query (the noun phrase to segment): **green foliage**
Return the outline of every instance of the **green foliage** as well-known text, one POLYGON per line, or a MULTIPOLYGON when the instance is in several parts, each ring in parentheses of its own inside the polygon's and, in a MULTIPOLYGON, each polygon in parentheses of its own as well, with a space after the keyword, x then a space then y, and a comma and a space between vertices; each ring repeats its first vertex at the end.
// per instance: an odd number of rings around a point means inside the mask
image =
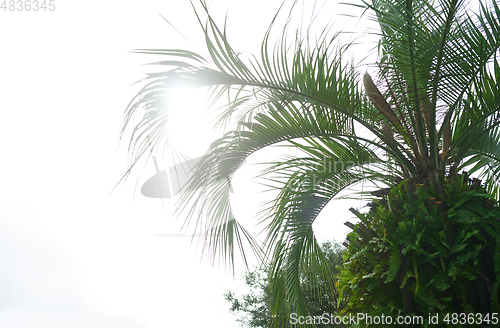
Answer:
MULTIPOLYGON (((231 304, 230 311, 234 314, 240 316, 237 320, 243 327, 262 328, 268 328, 272 327, 272 298, 271 289, 269 284, 270 276, 269 267, 252 270, 245 273, 244 277, 245 285, 250 288, 250 292, 245 294, 240 298, 236 297, 235 292, 229 291, 223 296, 231 304)), ((337 313, 338 306, 334 299, 331 298, 326 294, 320 292, 324 289, 325 282, 320 279, 311 279, 310 274, 315 274, 315 272, 302 273, 301 285, 304 292, 304 299, 310 316, 322 316, 324 313, 331 314, 337 313)), ((321 248, 324 253, 334 277, 338 275, 343 264, 342 252, 346 249, 337 243, 327 241, 322 244, 321 248)), ((285 317, 281 317, 279 327, 292 327, 285 317)), ((344 327, 334 324, 318 324, 317 328, 344 327)))
POLYGON ((261 268, 253 271, 246 272, 244 278, 246 286, 250 287, 250 292, 242 296, 242 298, 237 298, 234 292, 230 291, 226 292, 224 295, 225 300, 231 304, 230 311, 231 313, 239 315, 238 321, 242 327, 263 328, 270 327, 271 318, 270 301, 268 293, 268 278, 266 272, 266 270, 261 268))
MULTIPOLYGON (((350 242, 344 255, 345 263, 339 278, 341 292, 350 297, 344 313, 367 313, 373 316, 384 314, 394 318, 400 315, 421 315, 427 320, 429 314, 434 315, 438 313, 441 320, 448 313, 500 313, 499 299, 500 273, 500 208, 493 198, 480 187, 463 176, 458 176, 452 181, 442 181, 442 192, 424 184, 416 185, 416 194, 409 193, 411 181, 406 180, 392 189, 385 202, 365 215, 362 223, 375 233, 375 237, 369 240, 359 228, 347 235, 350 242)), ((450 326, 441 321, 440 327, 450 326)), ((473 327, 468 324, 462 327, 473 327)))

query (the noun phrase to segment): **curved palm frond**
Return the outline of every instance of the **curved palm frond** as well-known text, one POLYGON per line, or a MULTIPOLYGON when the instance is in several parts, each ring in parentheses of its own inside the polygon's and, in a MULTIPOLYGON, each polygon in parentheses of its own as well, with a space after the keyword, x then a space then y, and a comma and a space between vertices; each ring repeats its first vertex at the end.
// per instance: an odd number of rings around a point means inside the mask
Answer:
POLYGON ((336 292, 328 265, 319 250, 312 226, 322 209, 338 194, 354 184, 367 180, 387 181, 387 185, 393 183, 394 175, 384 177, 381 169, 373 170, 368 165, 387 165, 369 149, 359 144, 356 140, 344 138, 317 138, 308 141, 308 145, 293 143, 295 147, 305 152, 306 157, 293 158, 283 162, 278 162, 263 174, 268 175, 274 173, 271 183, 274 189, 280 190, 279 195, 264 212, 266 224, 266 236, 267 253, 273 254, 272 279, 270 280, 272 293, 284 293, 284 297, 277 298, 274 303, 275 313, 289 314, 293 312, 299 315, 307 315, 300 284, 301 274, 308 272, 307 268, 315 267, 316 278, 328 282, 320 292, 330 295, 332 300, 336 298, 336 292))
POLYGON ((474 89, 468 95, 468 99, 464 102, 464 106, 460 113, 461 115, 454 126, 453 136, 454 138, 450 150, 451 154, 454 158, 455 164, 459 169, 475 163, 472 173, 488 166, 488 173, 483 173, 482 176, 486 181, 490 192, 498 179, 497 169, 500 165, 498 158, 499 147, 498 149, 500 118, 500 88, 498 82, 500 82, 500 66, 495 59, 492 74, 485 69, 481 74, 480 78, 476 78, 471 88, 474 89), (468 160, 462 163, 467 156, 468 160))

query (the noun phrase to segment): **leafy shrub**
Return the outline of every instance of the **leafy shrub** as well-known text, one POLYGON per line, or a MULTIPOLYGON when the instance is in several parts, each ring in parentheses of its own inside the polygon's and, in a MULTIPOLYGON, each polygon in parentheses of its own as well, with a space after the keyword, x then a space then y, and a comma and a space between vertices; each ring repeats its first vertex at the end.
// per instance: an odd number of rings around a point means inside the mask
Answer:
POLYGON ((377 201, 377 206, 365 215, 360 215, 361 221, 348 236, 349 244, 344 256, 344 267, 340 276, 339 287, 348 303, 342 314, 364 313, 372 316, 389 315, 393 318, 402 315, 422 315, 425 321, 417 327, 475 327, 470 323, 454 325, 443 321, 446 314, 461 313, 484 314, 499 313, 500 261, 500 208, 491 196, 480 186, 477 179, 471 180, 465 175, 455 175, 454 179, 443 181, 436 189, 427 184, 406 180, 393 188, 387 196, 377 201), (439 314, 439 325, 429 325, 428 316, 439 314))

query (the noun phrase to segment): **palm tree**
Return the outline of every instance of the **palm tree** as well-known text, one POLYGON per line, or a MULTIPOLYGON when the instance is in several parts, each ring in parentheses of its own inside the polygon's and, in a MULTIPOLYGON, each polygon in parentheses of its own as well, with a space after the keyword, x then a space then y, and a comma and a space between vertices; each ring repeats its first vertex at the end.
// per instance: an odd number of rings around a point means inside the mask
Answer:
MULTIPOLYGON (((499 199, 500 149, 500 67, 496 56, 500 46, 500 10, 497 3, 481 4, 477 14, 470 11, 466 1, 374 0, 364 5, 380 25, 376 84, 368 73, 362 77, 354 64, 346 59, 353 45, 340 45, 325 31, 315 43, 299 32, 291 42, 286 27, 274 47, 269 45, 276 18, 263 38, 260 58, 243 56, 231 47, 224 29, 220 29, 209 14, 205 23, 197 16, 206 39, 209 56, 185 50, 137 50, 141 53, 163 55, 169 59, 159 62, 165 70, 146 75, 144 86, 128 107, 123 127, 124 132, 137 115, 140 119, 133 129, 130 149, 134 159, 131 169, 143 155, 149 156, 163 142, 165 113, 161 112, 160 99, 178 84, 209 88, 212 103, 229 99, 221 109, 218 124, 226 129, 224 135, 212 143, 209 154, 198 163, 178 207, 198 224, 206 219, 206 246, 232 263, 238 247, 243 252, 245 240, 258 250, 254 238, 235 219, 229 203, 230 179, 246 157, 262 148, 286 144, 302 151, 304 155, 274 162, 263 173, 269 180, 269 186, 279 192, 277 198, 270 201, 262 216, 267 235, 262 248, 272 266, 273 313, 307 314, 300 283, 302 272, 313 272, 324 281, 332 281, 330 269, 311 226, 321 210, 342 191, 364 181, 378 183, 390 188, 404 180, 410 193, 427 181, 437 190, 441 190, 445 179, 466 169, 484 181, 487 192, 499 199)), ((334 283, 325 285, 324 293, 336 298, 334 283)), ((202 1, 203 8, 208 13, 207 5, 202 1)))

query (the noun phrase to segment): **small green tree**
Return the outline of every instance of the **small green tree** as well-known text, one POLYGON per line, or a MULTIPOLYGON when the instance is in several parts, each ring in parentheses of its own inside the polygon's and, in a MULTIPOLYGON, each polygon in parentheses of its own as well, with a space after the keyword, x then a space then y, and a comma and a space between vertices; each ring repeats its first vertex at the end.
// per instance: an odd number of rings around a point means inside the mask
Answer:
POLYGON ((224 295, 225 300, 231 304, 230 311, 234 314, 240 316, 237 320, 243 327, 262 328, 270 327, 271 314, 270 313, 270 299, 268 293, 268 279, 267 270, 264 268, 258 268, 252 271, 247 271, 244 276, 245 285, 250 288, 250 292, 245 294, 240 298, 238 298, 233 291, 227 291, 224 295))
MULTIPOLYGON (((270 294, 269 281, 270 277, 269 266, 265 266, 245 273, 243 278, 246 286, 250 288, 250 292, 243 294, 239 299, 233 291, 228 291, 224 296, 226 300, 231 304, 230 311, 234 314, 240 316, 237 320, 243 327, 260 328, 268 328, 272 327, 272 298, 270 294)), ((320 279, 311 279, 309 275, 315 272, 308 272, 303 274, 301 283, 304 291, 304 297, 310 316, 322 316, 324 313, 331 314, 337 313, 339 309, 337 302, 320 291, 324 289, 325 282, 320 279)), ((340 273, 340 269, 343 265, 343 252, 346 249, 336 242, 327 241, 321 244, 321 248, 326 257, 333 275, 336 276, 340 273)), ((326 324, 317 324, 317 328, 341 327, 344 325, 326 324)), ((283 319, 278 326, 283 327, 288 327, 291 325, 283 319)))

